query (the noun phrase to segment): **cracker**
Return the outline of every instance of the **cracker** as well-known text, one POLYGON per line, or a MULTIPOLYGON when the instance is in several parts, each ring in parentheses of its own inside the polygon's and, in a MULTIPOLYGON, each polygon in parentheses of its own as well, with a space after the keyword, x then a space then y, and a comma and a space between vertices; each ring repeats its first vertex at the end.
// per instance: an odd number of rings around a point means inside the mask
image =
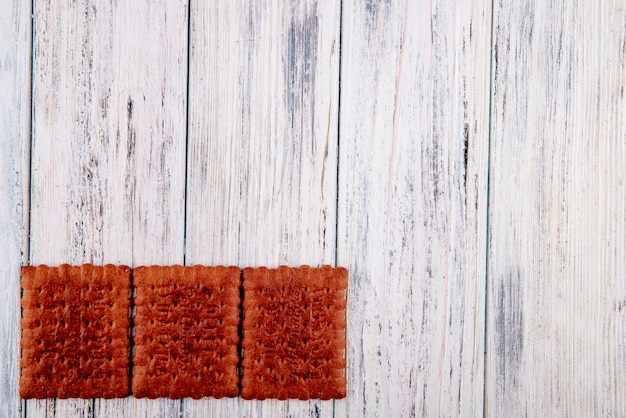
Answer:
POLYGON ((168 397, 174 399, 189 397, 197 399, 206 396, 218 398, 238 396, 238 383, 237 368, 239 360, 237 349, 239 343, 240 269, 235 267, 174 266, 170 267, 152 266, 133 269, 133 280, 136 292, 135 334, 134 372, 132 379, 132 390, 135 397, 142 398, 168 397))
POLYGON ((324 400, 344 398, 346 394, 345 362, 345 290, 347 286, 347 269, 333 267, 311 268, 307 266, 292 268, 282 266, 277 269, 257 268, 247 268, 243 270, 244 308, 242 352, 242 367, 241 396, 245 399, 258 399, 275 398, 280 399, 297 398, 302 400, 319 398, 324 400))
POLYGON ((130 268, 126 266, 93 266, 89 264, 74 267, 64 264, 58 267, 38 266, 27 266, 22 269, 22 280, 23 296, 21 302, 23 310, 21 346, 22 352, 19 390, 21 398, 111 398, 128 396, 130 383, 129 374, 129 301, 130 268))

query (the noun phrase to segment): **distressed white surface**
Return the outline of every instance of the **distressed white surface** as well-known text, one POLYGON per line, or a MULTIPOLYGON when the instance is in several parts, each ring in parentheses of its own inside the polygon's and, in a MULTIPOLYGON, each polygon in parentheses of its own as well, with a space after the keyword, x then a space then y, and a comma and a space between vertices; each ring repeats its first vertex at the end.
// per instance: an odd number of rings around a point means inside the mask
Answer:
MULTIPOLYGON (((31 259, 31 263, 55 265, 62 263, 125 264, 129 266, 182 263, 184 250, 184 210, 188 9, 185 1, 133 2, 85 1, 35 2, 34 32, 31 259)), ((167 400, 136 400, 132 398, 117 400, 68 400, 28 401, 28 416, 43 416, 47 409, 50 415, 61 417, 81 416, 142 417, 179 415, 180 403, 167 400)))
POLYGON ((451 2, 373 2, 344 0, 342 51, 338 235, 338 263, 350 269, 348 308, 348 393, 344 412, 351 416, 482 416, 483 368, 487 152, 488 125, 490 8, 480 1, 451 6, 451 2))
POLYGON ((625 207, 626 156, 624 82, 625 11, 623 2, 571 2, 497 1, 494 11, 493 92, 489 226, 488 360, 486 394, 488 416, 626 416, 626 257, 625 246, 626 228, 625 207))
MULTIPOLYGON (((333 0, 287 1, 192 2, 189 115, 189 122, 186 260, 188 264, 228 264, 241 266, 318 265, 335 263, 336 194, 339 39, 339 3, 333 0)), ((182 416, 259 416, 270 417, 293 416, 333 416, 334 401, 220 400, 184 401, 182 416)))
POLYGON ((20 307, 20 268, 27 261, 28 243, 28 207, 30 112, 31 17, 31 3, 18 0, 0 1, 0 417, 17 417, 24 413, 24 403, 19 400, 17 383, 19 376, 19 324, 21 312, 20 307))
POLYGON ((32 263, 218 264, 246 266, 290 264, 338 264, 350 268, 348 320, 348 398, 334 402, 203 400, 28 401, 27 416, 256 416, 482 416, 626 416, 625 236, 626 120, 624 97, 626 11, 620 2, 495 2, 492 21, 491 1, 452 2, 343 0, 242 1, 64 2, 34 2, 34 41, 33 97, 30 101, 31 2, 4 1, 0 10, 0 417, 23 414, 18 398, 19 270, 30 250, 32 263), (31 238, 28 242, 28 200, 32 192, 31 238), (33 109, 33 137, 30 145, 30 105, 33 109), (29 180, 29 151, 33 170, 29 180))

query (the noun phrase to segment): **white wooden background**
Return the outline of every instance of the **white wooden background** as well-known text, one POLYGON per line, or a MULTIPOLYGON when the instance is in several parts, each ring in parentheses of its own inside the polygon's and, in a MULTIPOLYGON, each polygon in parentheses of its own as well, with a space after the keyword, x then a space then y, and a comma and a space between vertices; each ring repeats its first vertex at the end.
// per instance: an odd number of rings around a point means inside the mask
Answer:
POLYGON ((244 0, 234 1, 158 0, 154 1, 64 0, 55 2, 4 0, 0 2, 0 417, 143 417, 418 416, 559 417, 626 416, 626 56, 626 4, 622 1, 448 0, 244 0), (277 265, 341 265, 349 268, 347 399, 337 401, 149 400, 72 400, 20 401, 18 397, 20 266, 29 263, 73 263, 277 265))

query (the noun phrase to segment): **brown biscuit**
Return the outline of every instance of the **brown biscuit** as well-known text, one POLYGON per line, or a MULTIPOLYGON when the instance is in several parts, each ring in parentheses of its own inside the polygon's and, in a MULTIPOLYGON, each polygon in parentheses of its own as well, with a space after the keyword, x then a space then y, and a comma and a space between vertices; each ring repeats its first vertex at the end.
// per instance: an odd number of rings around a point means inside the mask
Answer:
POLYGON ((133 280, 136 291, 135 337, 134 372, 132 380, 132 390, 135 397, 140 398, 168 397, 174 399, 185 397, 200 398, 204 396, 221 397, 233 397, 238 395, 238 384, 237 367, 239 359, 237 355, 240 295, 240 269, 236 267, 175 266, 171 267, 152 266, 133 269, 133 280))
POLYGON ((22 280, 23 296, 21 302, 23 310, 21 347, 22 351, 20 385, 20 397, 25 398, 111 398, 129 396, 129 301, 130 268, 126 266, 93 266, 89 264, 74 267, 64 264, 58 267, 38 266, 27 266, 22 269, 22 280))
POLYGON ((257 268, 243 269, 244 309, 241 397, 245 399, 255 399, 278 398, 319 399, 343 398, 346 394, 346 381, 344 374, 346 364, 344 352, 346 346, 345 333, 345 290, 347 286, 347 270, 343 268, 332 268, 328 266, 317 268, 302 267, 298 268, 281 267, 277 269, 257 268))

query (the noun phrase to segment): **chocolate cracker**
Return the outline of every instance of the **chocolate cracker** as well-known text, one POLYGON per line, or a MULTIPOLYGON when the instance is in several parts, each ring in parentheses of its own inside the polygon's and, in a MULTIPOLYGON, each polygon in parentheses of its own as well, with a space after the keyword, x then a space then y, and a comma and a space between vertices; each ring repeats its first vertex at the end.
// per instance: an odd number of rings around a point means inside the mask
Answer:
POLYGON ((134 373, 132 380, 132 390, 135 397, 142 398, 168 397, 174 399, 189 397, 197 399, 206 396, 218 398, 238 396, 238 381, 237 370, 238 360, 237 348, 239 341, 240 269, 236 267, 175 266, 171 267, 152 266, 133 269, 133 279, 136 292, 135 336, 134 373))
POLYGON ((22 351, 19 391, 22 398, 111 398, 129 396, 129 301, 130 268, 126 266, 93 266, 89 264, 74 267, 64 264, 58 267, 38 266, 27 266, 22 269, 22 280, 23 296, 21 302, 23 310, 21 347, 22 351))
POLYGON ((298 268, 281 267, 277 269, 257 268, 243 269, 244 307, 241 396, 245 399, 258 399, 275 398, 280 399, 297 398, 302 400, 319 398, 324 400, 343 398, 346 394, 345 365, 344 351, 346 346, 345 333, 345 290, 347 286, 347 270, 343 268, 332 268, 328 266, 317 268, 302 267, 298 268))

